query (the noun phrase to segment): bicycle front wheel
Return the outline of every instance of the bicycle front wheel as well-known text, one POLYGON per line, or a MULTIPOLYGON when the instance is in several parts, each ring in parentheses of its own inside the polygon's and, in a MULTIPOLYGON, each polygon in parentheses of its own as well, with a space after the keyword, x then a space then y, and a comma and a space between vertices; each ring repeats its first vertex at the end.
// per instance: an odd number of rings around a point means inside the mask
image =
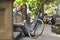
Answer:
POLYGON ((39 36, 41 36, 44 30, 44 22, 41 19, 38 19, 37 24, 36 24, 36 27, 33 28, 33 31, 31 32, 29 31, 29 35, 31 38, 34 38, 34 39, 38 38, 39 36), (31 35, 31 34, 33 34, 31 35), (32 36, 33 35, 33 36, 32 36))

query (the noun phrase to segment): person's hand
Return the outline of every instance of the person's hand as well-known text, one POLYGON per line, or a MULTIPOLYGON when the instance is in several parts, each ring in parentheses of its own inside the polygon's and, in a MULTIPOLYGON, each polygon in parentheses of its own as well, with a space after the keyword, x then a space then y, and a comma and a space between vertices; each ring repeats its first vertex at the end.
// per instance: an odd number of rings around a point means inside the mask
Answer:
POLYGON ((24 23, 15 23, 13 24, 19 26, 24 25, 24 23))
POLYGON ((17 23, 17 25, 24 25, 24 23, 17 23))
POLYGON ((23 23, 24 25, 26 22, 26 20, 24 20, 23 23))

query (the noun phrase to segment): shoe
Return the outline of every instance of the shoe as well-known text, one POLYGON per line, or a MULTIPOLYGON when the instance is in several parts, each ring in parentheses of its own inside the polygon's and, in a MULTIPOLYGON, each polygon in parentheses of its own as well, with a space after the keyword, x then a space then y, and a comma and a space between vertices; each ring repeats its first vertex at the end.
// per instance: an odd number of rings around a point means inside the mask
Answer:
POLYGON ((29 37, 28 33, 25 33, 25 36, 28 37, 29 37))

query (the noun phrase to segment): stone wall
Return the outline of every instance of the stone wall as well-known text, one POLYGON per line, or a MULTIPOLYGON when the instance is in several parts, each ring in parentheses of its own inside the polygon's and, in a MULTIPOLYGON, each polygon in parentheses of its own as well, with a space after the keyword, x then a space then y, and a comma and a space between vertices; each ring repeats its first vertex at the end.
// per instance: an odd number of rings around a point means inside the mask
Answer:
POLYGON ((12 27, 13 29, 12 24, 12 1, 10 0, 11 1, 4 0, 0 0, 0 40, 12 40, 12 30, 13 32, 12 27))

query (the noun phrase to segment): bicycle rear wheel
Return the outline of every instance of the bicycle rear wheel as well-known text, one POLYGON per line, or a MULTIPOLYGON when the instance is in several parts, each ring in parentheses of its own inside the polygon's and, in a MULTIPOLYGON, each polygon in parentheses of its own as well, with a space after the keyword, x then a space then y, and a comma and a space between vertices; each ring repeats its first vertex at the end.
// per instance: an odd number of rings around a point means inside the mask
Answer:
POLYGON ((33 31, 30 31, 28 33, 30 37, 30 38, 34 38, 34 39, 38 38, 40 36, 41 36, 44 30, 44 22, 41 19, 38 19, 38 21, 36 27, 34 27, 33 31), (31 35, 31 34, 33 34, 31 35), (33 35, 33 36, 32 36, 33 35))

